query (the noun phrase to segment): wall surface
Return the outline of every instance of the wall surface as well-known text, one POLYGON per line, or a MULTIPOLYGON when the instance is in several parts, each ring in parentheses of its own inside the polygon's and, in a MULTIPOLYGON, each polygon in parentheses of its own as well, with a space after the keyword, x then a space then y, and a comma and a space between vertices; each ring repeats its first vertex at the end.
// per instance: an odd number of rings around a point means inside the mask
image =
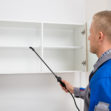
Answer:
POLYGON ((0 19, 16 20, 30 20, 47 22, 51 22, 66 23, 83 23, 85 20, 85 4, 84 0, 1 0, 0 3, 0 19))
MULTIPOLYGON (((77 110, 75 106, 72 98, 70 95, 70 94, 64 92, 61 88, 59 84, 53 76, 49 73, 45 74, 20 74, 0 75, 0 111, 75 111, 77 110)), ((82 82, 86 81, 86 73, 76 72, 75 73, 65 74, 57 74, 60 76, 64 79, 68 81, 73 85, 75 85, 79 87, 81 83, 79 78, 81 75, 82 79, 82 82)), ((80 99, 76 99, 77 103, 79 108, 81 108, 81 111, 83 111, 83 101, 80 101, 80 99)), ((83 86, 85 85, 84 83, 83 86)))

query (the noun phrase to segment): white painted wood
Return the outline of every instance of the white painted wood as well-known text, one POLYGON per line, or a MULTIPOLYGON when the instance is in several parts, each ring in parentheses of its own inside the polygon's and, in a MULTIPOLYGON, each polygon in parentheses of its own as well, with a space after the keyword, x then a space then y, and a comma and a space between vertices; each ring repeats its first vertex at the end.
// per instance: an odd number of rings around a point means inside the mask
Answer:
MULTIPOLYGON (((67 93, 64 92, 59 85, 54 77, 49 73, 39 74, 23 74, 22 75, 18 74, 2 75, 1 73, 0 78, 0 110, 3 111, 25 111, 57 111, 70 111, 74 110, 75 111, 77 110, 73 102, 73 100, 71 96, 67 93)), ((75 86, 76 84, 79 88, 80 84, 80 80, 79 76, 82 74, 79 72, 74 72, 72 73, 59 73, 58 75, 69 82, 73 85, 75 86)), ((80 109, 80 100, 77 100, 77 103, 80 109)), ((83 77, 85 77, 84 75, 83 77)))
POLYGON ((84 25, 70 24, 65 24, 47 23, 43 23, 31 22, 25 21, 27 22, 21 21, 0 21, 0 50, 1 48, 0 54, 1 52, 0 61, 1 59, 0 65, 1 67, 0 72, 5 74, 8 73, 30 73, 45 72, 49 71, 47 68, 35 54, 29 48, 30 46, 34 47, 39 54, 54 71, 69 71, 80 70, 85 71, 86 67, 82 65, 82 62, 86 59, 85 50, 85 41, 86 37, 80 32, 84 31, 84 25))
POLYGON ((80 46, 46 46, 43 48, 48 49, 78 49, 78 50, 84 47, 80 46))
POLYGON ((0 46, 3 47, 3 46, 5 47, 6 46, 11 47, 15 46, 16 47, 24 47, 22 46, 26 47, 33 46, 37 47, 40 46, 41 32, 41 25, 40 23, 24 22, 7 21, 0 21, 0 46))
POLYGON ((0 3, 0 20, 16 20, 20 21, 24 20, 35 21, 44 22, 67 23, 84 23, 85 19, 85 0, 52 0, 9 0, 1 0, 0 3))
MULTIPOLYGON (((72 85, 80 87, 81 83, 81 74, 80 70, 85 70, 85 66, 80 63, 86 58, 85 51, 85 35, 80 34, 84 29, 84 25, 71 24, 41 23, 34 22, 8 21, 0 21, 1 26, 0 27, 0 44, 1 42, 0 49, 0 88, 1 92, 0 93, 0 111, 8 111, 6 110, 14 111, 31 111, 29 110, 38 111, 51 111, 55 110, 62 111, 69 111, 76 110, 76 107, 74 105, 73 100, 70 95, 62 91, 58 83, 56 83, 57 80, 52 76, 50 72, 37 56, 29 48, 29 46, 32 46, 46 62, 56 74, 69 81, 72 85)), ((77 103, 80 108, 82 107, 81 99, 77 99, 77 103)))

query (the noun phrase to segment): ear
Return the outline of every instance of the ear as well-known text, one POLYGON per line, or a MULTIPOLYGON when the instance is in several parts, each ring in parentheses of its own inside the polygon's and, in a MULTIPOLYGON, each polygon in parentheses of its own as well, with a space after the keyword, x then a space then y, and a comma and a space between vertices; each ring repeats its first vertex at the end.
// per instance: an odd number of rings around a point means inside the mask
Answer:
POLYGON ((99 32, 99 37, 98 37, 100 41, 104 40, 104 36, 103 32, 99 32))

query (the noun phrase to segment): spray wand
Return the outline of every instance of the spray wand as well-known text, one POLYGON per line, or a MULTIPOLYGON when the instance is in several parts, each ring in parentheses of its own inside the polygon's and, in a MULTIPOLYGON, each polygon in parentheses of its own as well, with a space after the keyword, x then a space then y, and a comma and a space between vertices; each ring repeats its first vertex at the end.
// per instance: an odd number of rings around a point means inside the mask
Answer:
POLYGON ((56 75, 52 70, 41 57, 35 50, 33 47, 29 47, 34 53, 35 51, 35 53, 40 59, 47 67, 52 73, 55 77, 57 80, 62 86, 63 87, 66 89, 67 89, 68 93, 69 92, 72 97, 74 101, 74 103, 78 111, 80 111, 80 110, 77 105, 74 97, 70 91, 66 88, 66 85, 62 82, 62 78, 56 75))

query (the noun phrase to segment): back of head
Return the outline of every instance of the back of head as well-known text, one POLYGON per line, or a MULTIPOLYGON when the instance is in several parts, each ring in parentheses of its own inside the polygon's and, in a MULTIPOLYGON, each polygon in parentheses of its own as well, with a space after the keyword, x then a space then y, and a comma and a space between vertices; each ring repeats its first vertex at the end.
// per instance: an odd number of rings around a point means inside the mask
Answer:
POLYGON ((94 20, 96 30, 99 31, 103 32, 103 34, 107 36, 109 41, 111 41, 111 11, 103 11, 96 13, 93 17, 93 22, 94 20))

